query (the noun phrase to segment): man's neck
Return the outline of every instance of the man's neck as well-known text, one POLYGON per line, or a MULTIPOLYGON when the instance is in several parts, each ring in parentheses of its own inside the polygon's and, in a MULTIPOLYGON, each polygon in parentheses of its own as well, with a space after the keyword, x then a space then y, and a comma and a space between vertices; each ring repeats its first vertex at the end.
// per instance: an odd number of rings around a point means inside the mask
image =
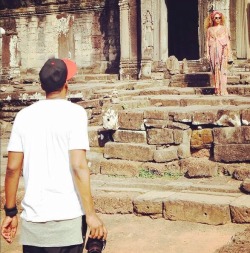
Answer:
POLYGON ((60 92, 52 92, 48 94, 46 94, 46 99, 66 99, 66 95, 64 93, 60 92))

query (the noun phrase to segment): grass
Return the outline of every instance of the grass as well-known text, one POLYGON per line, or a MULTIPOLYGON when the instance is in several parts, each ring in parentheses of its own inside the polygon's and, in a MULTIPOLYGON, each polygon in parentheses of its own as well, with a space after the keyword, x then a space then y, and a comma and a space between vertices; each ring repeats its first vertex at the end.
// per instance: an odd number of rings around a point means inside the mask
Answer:
POLYGON ((164 172, 162 175, 159 171, 155 170, 145 169, 141 169, 139 173, 139 177, 142 178, 147 178, 151 179, 158 178, 163 178, 175 180, 182 176, 183 176, 183 174, 179 172, 172 172, 170 171, 164 172))

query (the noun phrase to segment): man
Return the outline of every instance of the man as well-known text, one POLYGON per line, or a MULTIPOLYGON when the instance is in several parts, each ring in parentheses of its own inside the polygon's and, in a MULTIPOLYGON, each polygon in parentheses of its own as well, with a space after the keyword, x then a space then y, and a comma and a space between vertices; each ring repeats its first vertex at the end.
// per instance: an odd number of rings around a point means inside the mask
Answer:
POLYGON ((20 175, 22 170, 25 187, 25 195, 22 201, 21 228, 20 242, 23 246, 23 253, 40 253, 44 252, 51 253, 82 253, 84 241, 82 235, 82 221, 86 221, 90 231, 89 237, 106 240, 107 234, 106 228, 95 212, 91 192, 89 171, 86 158, 86 152, 89 148, 87 126, 87 118, 86 111, 80 106, 66 100, 68 85, 67 81, 73 77, 77 70, 75 63, 69 60, 49 59, 41 69, 39 75, 42 88, 46 93, 46 99, 37 102, 25 108, 18 113, 14 122, 8 148, 8 160, 5 181, 5 190, 6 202, 4 207, 6 215, 2 223, 1 234, 9 244, 13 241, 16 233, 18 222, 17 216, 16 197, 20 175))

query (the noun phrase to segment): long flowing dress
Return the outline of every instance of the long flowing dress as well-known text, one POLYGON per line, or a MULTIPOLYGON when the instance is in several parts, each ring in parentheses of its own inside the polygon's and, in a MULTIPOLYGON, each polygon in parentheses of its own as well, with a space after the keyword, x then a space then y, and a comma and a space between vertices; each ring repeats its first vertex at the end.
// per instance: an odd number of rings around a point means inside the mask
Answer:
POLYGON ((225 26, 215 27, 216 26, 208 28, 207 33, 208 52, 209 54, 210 65, 213 76, 215 88, 215 94, 220 95, 227 95, 227 87, 226 89, 227 81, 227 69, 228 57, 230 44, 230 39, 228 31, 225 26))

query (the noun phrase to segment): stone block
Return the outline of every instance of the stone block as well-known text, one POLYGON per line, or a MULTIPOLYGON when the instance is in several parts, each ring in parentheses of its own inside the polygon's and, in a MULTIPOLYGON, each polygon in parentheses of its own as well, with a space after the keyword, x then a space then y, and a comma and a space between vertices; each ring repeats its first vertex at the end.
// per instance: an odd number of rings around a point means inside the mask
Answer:
POLYGON ((137 130, 144 130, 145 128, 144 123, 143 112, 141 111, 120 111, 118 117, 118 124, 120 129, 137 130))
POLYGON ((87 156, 88 164, 91 174, 100 174, 101 162, 104 160, 103 155, 102 153, 93 152, 89 151, 87 151, 87 156))
POLYGON ((147 132, 147 136, 148 144, 170 144, 174 142, 173 135, 173 130, 171 129, 164 128, 162 129, 148 129, 147 132))
POLYGON ((168 120, 164 120, 152 119, 145 119, 145 126, 148 128, 166 128, 168 125, 168 120))
POLYGON ((250 177, 248 178, 247 178, 242 182, 241 186, 241 190, 246 193, 249 194, 250 194, 250 177))
POLYGON ((250 223, 250 196, 248 195, 242 195, 242 196, 231 202, 230 207, 232 217, 232 221, 236 223, 250 223))
POLYGON ((177 160, 178 158, 177 152, 178 148, 179 147, 173 146, 170 147, 165 149, 155 150, 154 153, 154 161, 161 163, 164 162, 168 162, 173 160, 177 160))
MULTIPOLYGON (((83 101, 76 103, 78 104, 86 109, 93 108, 98 108, 102 107, 103 103, 103 101, 99 99, 92 99, 94 100, 89 100, 83 101)), ((110 102, 111 100, 109 99, 105 99, 106 102, 110 102)))
POLYGON ((229 144, 224 144, 222 145, 215 145, 214 150, 214 157, 215 161, 226 162, 240 162, 249 161, 250 159, 250 144, 233 144, 227 145, 229 144))
POLYGON ((195 125, 201 125, 210 124, 214 124, 214 123, 217 119, 217 113, 218 112, 210 110, 212 111, 197 111, 193 113, 193 117, 192 124, 195 125))
POLYGON ((100 168, 101 174, 110 175, 126 176, 130 177, 134 177, 139 176, 139 173, 142 167, 142 163, 140 162, 131 161, 116 159, 103 159, 100 165, 100 168))
POLYGON ((189 144, 190 142, 192 130, 190 129, 184 130, 174 129, 173 131, 174 143, 177 144, 181 144, 181 143, 185 144, 189 144))
POLYGON ((130 191, 122 192, 108 192, 94 191, 93 193, 93 197, 95 206, 95 210, 100 213, 113 214, 128 214, 133 213, 133 207, 132 200, 137 197, 140 193, 138 192, 133 191, 129 192, 130 191))
POLYGON ((106 143, 104 150, 104 157, 107 158, 112 158, 128 160, 135 161, 153 161, 153 156, 156 149, 156 147, 152 145, 153 146, 141 144, 132 144, 120 143, 108 142, 110 143, 106 143))
POLYGON ((246 125, 249 126, 250 124, 250 108, 248 109, 242 110, 241 118, 242 124, 242 125, 246 125))
POLYGON ((134 212, 139 215, 149 215, 154 217, 154 218, 158 217, 162 217, 163 213, 163 201, 171 195, 175 193, 173 192, 165 192, 151 191, 137 197, 133 200, 134 212))
POLYGON ((177 153, 179 158, 182 159, 187 158, 191 156, 190 143, 182 143, 184 144, 180 144, 178 147, 178 149, 177 153))
POLYGON ((200 106, 204 106, 204 105, 208 106, 212 106, 221 105, 221 103, 222 103, 220 98, 215 98, 197 97, 195 98, 186 98, 181 100, 181 106, 196 106, 197 108, 198 104, 200 106))
POLYGON ((165 219, 174 220, 178 220, 194 222, 209 224, 214 225, 218 225, 225 224, 231 222, 229 204, 236 198, 232 196, 223 196, 198 193, 199 194, 190 193, 186 193, 177 193, 170 196, 164 201, 163 214, 165 219))
POLYGON ((182 170, 186 170, 186 172, 187 176, 191 178, 202 177, 213 177, 218 175, 218 168, 217 164, 207 159, 191 158, 187 158, 189 159, 184 159, 180 161, 180 163, 182 170))
POLYGON ((165 109, 167 108, 156 108, 148 109, 146 108, 144 112, 144 118, 147 119, 163 120, 167 120, 169 119, 168 110, 165 109))
POLYGON ((179 111, 177 112, 172 112, 168 114, 172 117, 173 117, 174 121, 185 123, 191 123, 192 121, 192 117, 193 119, 192 113, 183 111, 179 111))
POLYGON ((112 135, 113 131, 112 130, 108 130, 101 128, 103 127, 97 126, 89 126, 88 130, 89 142, 90 147, 104 147, 104 145, 108 142, 112 140, 112 135))
POLYGON ((243 142, 246 143, 250 143, 250 126, 243 126, 242 128, 243 142))
POLYGON ((225 127, 223 128, 214 128, 213 130, 214 140, 214 144, 240 144, 244 142, 243 138, 242 127, 225 127))
POLYGON ((240 168, 236 168, 233 173, 233 178, 234 178, 241 181, 245 180, 246 178, 250 178, 250 164, 246 165, 248 164, 244 165, 241 165, 240 168))
POLYGON ((118 130, 111 136, 113 136, 113 140, 116 142, 129 143, 147 143, 146 132, 147 131, 141 131, 123 130, 118 130))
POLYGON ((215 123, 220 126, 229 126, 234 127, 241 126, 241 118, 240 113, 239 111, 227 110, 219 110, 217 116, 217 121, 215 123))
POLYGON ((201 149, 211 147, 211 146, 213 142, 213 138, 212 129, 206 128, 208 129, 194 130, 192 131, 191 142, 191 147, 197 149, 201 149))
POLYGON ((236 75, 238 76, 235 75, 233 76, 228 76, 227 84, 239 84, 240 82, 240 76, 236 75))
POLYGON ((184 130, 190 129, 190 126, 189 125, 177 122, 175 122, 169 121, 167 126, 169 129, 184 130))
POLYGON ((161 163, 156 163, 150 162, 144 163, 142 164, 142 168, 145 170, 147 170, 154 174, 162 176, 167 173, 170 173, 174 175, 179 175, 182 173, 179 165, 179 161, 171 161, 173 162, 161 163))
POLYGON ((154 106, 154 105, 159 104, 160 104, 165 107, 170 106, 180 106, 180 101, 177 97, 175 98, 166 98, 166 96, 164 96, 164 98, 161 96, 155 96, 150 99, 150 104, 154 106))
POLYGON ((192 157, 197 158, 209 158, 211 156, 210 149, 208 148, 203 148, 201 149, 192 149, 191 151, 192 157))

